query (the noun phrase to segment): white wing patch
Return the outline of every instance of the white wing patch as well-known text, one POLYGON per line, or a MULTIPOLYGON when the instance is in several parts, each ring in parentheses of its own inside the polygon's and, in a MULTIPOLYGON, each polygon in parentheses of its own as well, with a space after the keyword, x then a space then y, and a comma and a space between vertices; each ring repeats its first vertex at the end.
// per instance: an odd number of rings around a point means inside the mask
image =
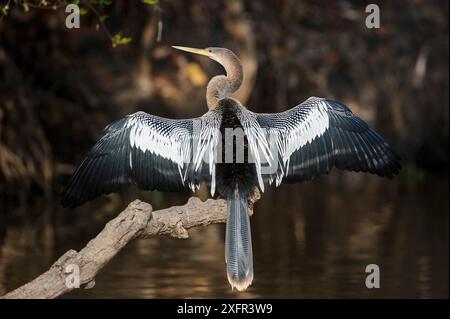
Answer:
POLYGON ((200 129, 195 124, 193 136, 198 141, 193 143, 195 148, 193 154, 194 171, 199 171, 203 163, 207 161, 209 168, 209 172, 211 176, 211 183, 210 190, 211 196, 214 196, 216 184, 216 164, 215 166, 216 159, 215 157, 220 139, 220 134, 221 116, 218 112, 210 111, 200 118, 200 129), (199 130, 199 133, 195 132, 199 130), (205 156, 206 153, 207 159, 205 156))
POLYGON ((261 169, 261 154, 269 164, 274 158, 269 147, 269 145, 266 138, 266 134, 259 124, 256 119, 256 114, 248 110, 243 107, 239 108, 238 116, 244 131, 247 137, 248 144, 251 151, 249 155, 253 156, 255 164, 258 181, 259 186, 262 192, 264 192, 264 183, 262 178, 261 169))
POLYGON ((324 101, 317 102, 317 107, 311 108, 308 113, 296 120, 293 120, 293 123, 287 123, 289 126, 285 136, 280 135, 279 138, 285 140, 279 144, 285 147, 279 150, 284 164, 288 163, 290 156, 296 151, 305 145, 312 142, 315 139, 321 136, 329 127, 329 119, 327 111, 327 106, 324 101))
POLYGON ((184 158, 184 154, 188 153, 188 149, 184 150, 183 148, 189 146, 189 144, 180 143, 184 137, 189 136, 189 132, 181 128, 174 129, 172 133, 159 130, 157 126, 152 123, 143 123, 134 119, 136 118, 130 118, 128 125, 131 126, 130 135, 130 146, 139 148, 143 152, 149 151, 166 159, 170 160, 183 168, 184 158))
MULTIPOLYGON (((143 152, 148 151, 170 161, 177 164, 181 180, 186 183, 188 167, 193 166, 195 172, 200 171, 206 159, 209 165, 209 171, 212 177, 211 182, 211 195, 213 196, 215 192, 215 164, 214 156, 219 140, 221 117, 220 113, 214 112, 208 112, 199 118, 193 119, 193 132, 178 126, 171 125, 163 127, 160 121, 153 121, 149 120, 144 122, 139 115, 144 112, 139 112, 129 116, 126 126, 130 131, 129 139, 131 147, 139 148, 143 152), (207 159, 203 158, 208 155, 207 159)), ((193 192, 200 187, 191 181, 188 186, 193 192)), ((130 168, 132 168, 132 159, 130 154, 130 168)))
MULTIPOLYGON (((270 114, 271 123, 268 128, 267 134, 269 143, 275 143, 274 147, 269 147, 269 149, 276 149, 279 156, 273 156, 274 160, 282 162, 278 163, 279 168, 276 172, 275 185, 279 186, 283 178, 287 176, 290 158, 293 153, 314 140, 322 136, 329 127, 328 107, 325 99, 315 97, 311 97, 301 104, 285 112, 277 114, 270 114)), ((269 183, 271 184, 275 181, 270 176, 269 183)), ((260 116, 266 116, 261 113, 260 116)))

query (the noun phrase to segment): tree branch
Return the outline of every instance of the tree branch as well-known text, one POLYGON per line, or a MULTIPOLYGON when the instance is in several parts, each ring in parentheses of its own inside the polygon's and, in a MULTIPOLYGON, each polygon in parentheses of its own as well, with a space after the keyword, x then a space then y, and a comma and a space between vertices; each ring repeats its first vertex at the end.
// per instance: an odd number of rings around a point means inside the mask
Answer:
MULTIPOLYGON (((203 202, 195 197, 191 197, 184 206, 175 206, 157 211, 153 211, 150 204, 137 200, 133 202, 115 218, 107 223, 103 230, 80 251, 70 250, 61 256, 47 271, 28 283, 1 297, 6 299, 19 298, 55 298, 75 289, 66 284, 67 273, 65 268, 70 265, 78 265, 80 272, 80 287, 91 288, 95 285, 95 276, 127 243, 136 238, 148 238, 153 236, 166 235, 176 238, 184 239, 189 237, 187 229, 194 227, 226 222, 226 201, 222 199, 209 199, 203 202)), ((260 198, 259 192, 255 191, 249 202, 251 215, 253 211, 253 204, 260 198)))

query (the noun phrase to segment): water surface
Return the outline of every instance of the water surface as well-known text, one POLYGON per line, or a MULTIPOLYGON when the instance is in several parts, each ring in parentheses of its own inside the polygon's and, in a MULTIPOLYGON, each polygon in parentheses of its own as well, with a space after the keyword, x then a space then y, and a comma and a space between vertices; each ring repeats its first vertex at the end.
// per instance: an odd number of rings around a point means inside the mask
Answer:
MULTIPOLYGON (((244 293, 232 292, 226 278, 224 252, 224 225, 214 225, 190 230, 190 239, 155 238, 135 241, 126 246, 97 276, 95 288, 88 290, 81 289, 63 296, 67 298, 163 298, 234 297, 253 298, 264 297, 287 298, 443 298, 448 296, 448 176, 431 178, 414 186, 408 186, 397 179, 390 180, 364 175, 345 173, 298 185, 287 185, 267 191, 256 205, 254 215, 251 219, 252 226, 255 278, 252 286, 244 293), (365 285, 365 266, 376 263, 381 269, 381 289, 367 289, 365 285)), ((61 255, 69 249, 80 249, 103 228, 104 224, 118 213, 134 195, 129 194, 121 197, 123 202, 118 203, 118 196, 97 200, 74 211, 63 210, 54 203, 39 201, 31 207, 11 208, 5 205, 1 216, 0 233, 0 294, 11 290, 32 279, 44 271, 61 255)), ((181 204, 188 198, 188 194, 154 194, 145 196, 157 208, 181 204)))

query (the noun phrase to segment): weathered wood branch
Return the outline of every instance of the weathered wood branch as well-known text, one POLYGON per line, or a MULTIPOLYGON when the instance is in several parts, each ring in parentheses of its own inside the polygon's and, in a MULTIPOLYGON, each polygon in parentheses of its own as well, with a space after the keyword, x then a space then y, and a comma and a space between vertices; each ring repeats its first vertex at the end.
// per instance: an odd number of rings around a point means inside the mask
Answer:
MULTIPOLYGON (((80 287, 91 288, 95 283, 95 278, 98 272, 128 243, 133 239, 164 235, 182 239, 188 238, 187 229, 198 226, 204 226, 215 223, 226 223, 226 201, 222 199, 202 201, 192 196, 184 206, 175 206, 157 211, 153 211, 150 204, 137 200, 133 202, 115 218, 107 223, 103 230, 80 251, 70 250, 61 256, 47 271, 28 283, 6 294, 0 298, 55 298, 76 289, 66 284, 68 266, 79 266, 80 287)), ((259 192, 256 192, 250 200, 250 206, 259 199, 259 192)))

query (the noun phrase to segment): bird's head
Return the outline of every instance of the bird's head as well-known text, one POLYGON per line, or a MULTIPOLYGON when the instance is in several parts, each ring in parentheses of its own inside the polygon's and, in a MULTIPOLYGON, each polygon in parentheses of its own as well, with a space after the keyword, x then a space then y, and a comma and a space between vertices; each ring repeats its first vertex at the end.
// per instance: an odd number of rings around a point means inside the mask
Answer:
POLYGON ((173 46, 173 48, 184 51, 200 55, 206 56, 222 65, 227 75, 219 75, 214 77, 209 81, 206 92, 208 108, 212 109, 216 107, 219 100, 228 97, 233 93, 238 90, 242 83, 243 79, 243 68, 239 59, 232 51, 225 48, 215 47, 210 47, 203 49, 177 46, 173 46))
POLYGON ((239 61, 239 60, 235 54, 230 50, 225 48, 217 47, 210 47, 203 49, 194 48, 179 46, 172 46, 173 48, 184 51, 192 53, 209 57, 211 59, 216 61, 222 65, 226 65, 230 60, 239 61))

